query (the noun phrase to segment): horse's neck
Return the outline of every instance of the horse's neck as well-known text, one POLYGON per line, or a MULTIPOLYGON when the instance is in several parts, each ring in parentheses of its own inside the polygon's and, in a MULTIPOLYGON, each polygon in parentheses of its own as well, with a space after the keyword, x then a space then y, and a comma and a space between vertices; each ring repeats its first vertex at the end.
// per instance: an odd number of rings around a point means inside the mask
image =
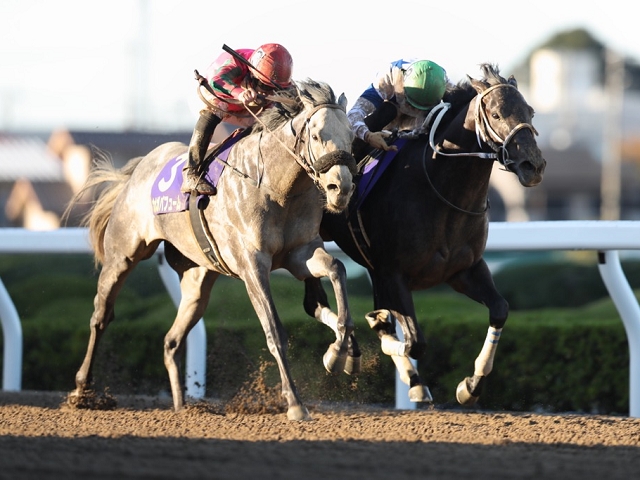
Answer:
POLYGON ((253 163, 253 166, 247 166, 258 172, 260 184, 270 190, 272 195, 276 194, 284 199, 297 195, 310 188, 313 184, 310 178, 297 162, 293 154, 294 140, 292 136, 286 134, 284 130, 265 132, 256 139, 256 143, 248 149, 248 155, 245 156, 246 162, 253 163))
MULTIPOLYGON (((444 188, 450 187, 452 191, 465 192, 471 192, 475 195, 482 197, 488 195, 489 181, 493 165, 493 160, 480 158, 472 155, 466 156, 445 156, 439 155, 435 160, 431 160, 431 169, 434 173, 432 180, 437 187, 444 188)), ((476 96, 467 107, 460 110, 445 126, 441 126, 435 137, 435 142, 445 153, 478 153, 486 150, 478 142, 476 134, 476 123, 474 111, 476 96)))

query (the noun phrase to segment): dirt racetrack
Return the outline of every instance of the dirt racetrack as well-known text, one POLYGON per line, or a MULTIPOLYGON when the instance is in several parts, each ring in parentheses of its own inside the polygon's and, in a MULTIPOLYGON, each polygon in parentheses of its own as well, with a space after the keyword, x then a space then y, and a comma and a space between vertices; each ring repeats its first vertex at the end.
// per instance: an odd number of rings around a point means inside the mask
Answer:
POLYGON ((63 405, 64 394, 51 392, 0 392, 0 479, 7 479, 265 479, 364 479, 368 480, 441 479, 625 479, 640 478, 640 419, 623 417, 460 411, 429 409, 399 411, 357 406, 309 405, 313 420, 308 422, 288 422, 284 413, 235 413, 212 403, 201 402, 189 405, 183 412, 174 413, 166 399, 139 397, 117 397, 118 407, 111 411, 77 410, 63 405))

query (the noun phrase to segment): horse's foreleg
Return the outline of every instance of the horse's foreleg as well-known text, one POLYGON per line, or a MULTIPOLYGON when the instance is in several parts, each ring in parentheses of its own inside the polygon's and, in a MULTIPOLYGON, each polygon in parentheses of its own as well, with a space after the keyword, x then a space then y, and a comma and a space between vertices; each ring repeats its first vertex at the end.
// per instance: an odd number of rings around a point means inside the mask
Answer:
POLYGON ((502 330, 507 320, 509 307, 507 302, 497 291, 490 272, 483 259, 470 269, 461 273, 449 282, 454 289, 489 308, 489 321, 490 325, 481 351, 474 363, 474 373, 472 377, 467 377, 459 383, 456 392, 456 398, 461 405, 472 405, 476 403, 482 391, 486 378, 492 370, 495 355, 502 330))
MULTIPOLYGON (((349 373, 358 373, 360 366, 360 354, 357 344, 352 336, 354 329, 354 325, 349 311, 346 287, 346 270, 343 263, 329 254, 322 248, 316 248, 311 258, 306 261, 306 266, 310 274, 316 279, 316 283, 305 282, 306 289, 313 288, 313 292, 305 291, 315 295, 319 299, 314 310, 314 317, 331 328, 336 333, 336 340, 329 348, 323 358, 324 365, 327 371, 331 373, 342 371, 349 373), (337 315, 328 306, 328 302, 320 283, 320 277, 328 277, 333 286, 337 307, 337 315)), ((305 305, 309 313, 310 306, 305 305)))
POLYGON ((458 384, 456 391, 456 398, 461 405, 472 405, 476 403, 481 393, 485 379, 492 370, 494 357, 502 329, 497 329, 490 326, 482 349, 479 355, 474 362, 474 375, 471 377, 467 377, 458 384))
POLYGON ((184 351, 186 337, 191 329, 202 317, 207 307, 211 289, 219 274, 208 270, 203 267, 193 267, 180 275, 181 300, 178 309, 177 315, 170 329, 165 336, 164 343, 164 361, 169 377, 175 412, 181 410, 184 405, 184 397, 180 372, 180 367, 178 359, 182 357, 184 351))
MULTIPOLYGON (((338 317, 330 308, 328 299, 320 278, 310 277, 305 280, 305 288, 304 307, 307 314, 328 326, 333 330, 336 335, 336 340, 342 337, 338 327, 339 321, 338 317)), ((357 341, 353 332, 348 337, 347 355, 344 367, 344 372, 350 375, 354 375, 359 373, 361 369, 361 353, 357 341)), ((336 362, 332 362, 332 367, 336 368, 336 362)))
POLYGON ((280 375, 282 387, 282 394, 287 402, 288 407, 287 416, 289 420, 307 420, 311 418, 307 409, 302 403, 299 397, 292 378, 286 357, 287 347, 286 333, 277 313, 271 292, 269 279, 270 271, 270 260, 263 254, 257 253, 261 259, 257 259, 255 267, 243 277, 249 298, 260 321, 265 334, 267 345, 270 352, 276 360, 280 375))

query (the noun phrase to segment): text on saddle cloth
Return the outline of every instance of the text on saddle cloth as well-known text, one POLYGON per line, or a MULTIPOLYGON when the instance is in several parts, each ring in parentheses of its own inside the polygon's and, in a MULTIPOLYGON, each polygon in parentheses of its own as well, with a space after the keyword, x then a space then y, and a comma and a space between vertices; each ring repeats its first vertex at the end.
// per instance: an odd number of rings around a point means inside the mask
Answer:
MULTIPOLYGON (((188 152, 168 161, 157 176, 152 186, 151 195, 152 208, 155 215, 187 211, 190 194, 181 192, 181 187, 183 180, 183 169, 188 158, 188 152)), ((210 184, 216 187, 224 169, 226 160, 233 146, 247 133, 249 129, 237 129, 219 145, 209 158, 213 158, 208 167, 206 178, 210 184)))
POLYGON ((362 175, 357 184, 356 193, 356 209, 359 209, 362 204, 373 187, 381 177, 391 162, 406 143, 408 139, 400 138, 391 143, 399 148, 397 151, 379 151, 376 157, 371 157, 365 165, 362 171, 362 175))

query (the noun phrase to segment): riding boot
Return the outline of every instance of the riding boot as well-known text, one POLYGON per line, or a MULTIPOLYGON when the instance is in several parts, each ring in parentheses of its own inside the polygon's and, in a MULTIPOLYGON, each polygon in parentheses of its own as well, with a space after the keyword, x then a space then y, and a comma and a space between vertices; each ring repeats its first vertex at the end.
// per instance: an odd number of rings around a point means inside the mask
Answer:
POLYGON ((215 187, 208 183, 205 177, 206 172, 202 170, 202 164, 209 145, 216 127, 222 120, 210 111, 202 110, 197 122, 189 145, 188 160, 187 164, 183 170, 183 182, 181 187, 181 191, 186 193, 193 192, 204 195, 215 195, 216 191, 215 187))

